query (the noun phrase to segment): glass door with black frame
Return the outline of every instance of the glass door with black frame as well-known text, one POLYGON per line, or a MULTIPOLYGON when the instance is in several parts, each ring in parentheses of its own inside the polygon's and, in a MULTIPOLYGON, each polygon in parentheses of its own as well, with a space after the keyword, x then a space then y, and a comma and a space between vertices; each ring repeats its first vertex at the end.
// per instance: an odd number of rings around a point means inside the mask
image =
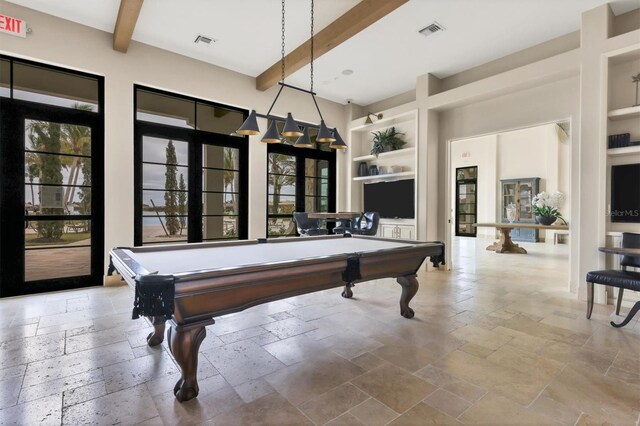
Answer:
POLYGON ((15 109, 17 115, 4 121, 3 129, 10 129, 3 136, 3 206, 0 219, 2 230, 2 254, 0 262, 3 272, 1 295, 23 294, 101 284, 102 268, 102 216, 96 216, 96 197, 101 198, 102 170, 96 170, 94 155, 96 148, 94 141, 95 127, 90 120, 68 121, 60 113, 48 114, 41 111, 20 113, 20 109, 15 109))
POLYGON ((476 227, 472 226, 477 222, 477 167, 456 168, 456 236, 461 236, 476 237, 476 227))

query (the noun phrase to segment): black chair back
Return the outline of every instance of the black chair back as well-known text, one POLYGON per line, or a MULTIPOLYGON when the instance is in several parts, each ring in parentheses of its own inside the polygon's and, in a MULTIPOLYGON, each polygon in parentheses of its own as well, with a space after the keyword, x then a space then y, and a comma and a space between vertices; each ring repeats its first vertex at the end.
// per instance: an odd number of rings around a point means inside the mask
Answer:
POLYGON ((310 219, 307 212, 294 212, 293 214, 295 222, 296 222, 297 230, 300 235, 309 235, 309 230, 315 230, 319 228, 319 219, 310 219))
MULTIPOLYGON (((622 248, 640 248, 640 234, 635 233, 624 232, 622 235, 622 248)), ((624 255, 621 260, 620 265, 626 267, 633 267, 640 268, 640 256, 636 256, 624 255)))
POLYGON ((358 223, 359 234, 364 235, 370 235, 368 236, 376 235, 378 228, 379 224, 380 216, 378 212, 365 212, 358 223))

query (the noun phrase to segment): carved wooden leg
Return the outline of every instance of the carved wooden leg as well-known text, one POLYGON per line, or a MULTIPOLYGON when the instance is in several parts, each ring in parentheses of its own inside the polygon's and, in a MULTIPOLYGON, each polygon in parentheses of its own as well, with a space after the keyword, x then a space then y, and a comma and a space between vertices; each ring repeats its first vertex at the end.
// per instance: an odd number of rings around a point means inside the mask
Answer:
POLYGON ((345 298, 351 298, 353 295, 353 293, 351 289, 354 285, 353 283, 346 283, 343 291, 341 295, 345 298))
POLYGON ((149 319, 152 323, 154 327, 154 331, 147 336, 147 342, 149 346, 156 346, 162 343, 164 339, 166 317, 162 316, 150 316, 149 319))
POLYGON ((408 276, 397 277, 397 281, 402 287, 402 292, 400 300, 401 315, 406 318, 413 318, 415 312, 409 307, 409 303, 418 291, 419 285, 415 275, 410 275, 408 276))
POLYGON ((486 250, 493 251, 497 253, 512 253, 527 254, 526 250, 513 242, 510 237, 511 228, 498 228, 500 232, 500 239, 491 245, 486 248, 486 250))
POLYGON ((199 391, 197 380, 198 353, 201 342, 205 339, 206 334, 206 329, 203 325, 177 329, 173 323, 169 330, 168 335, 171 353, 181 369, 181 377, 177 382, 174 388, 174 394, 179 402, 187 401, 194 398, 198 395, 199 391))
POLYGON ((590 319, 592 313, 594 301, 594 284, 589 282, 587 284, 587 310, 586 319, 590 319))
POLYGON ((617 300, 616 309, 616 315, 618 315, 620 314, 620 310, 623 297, 624 290, 623 288, 619 288, 618 296, 617 300))

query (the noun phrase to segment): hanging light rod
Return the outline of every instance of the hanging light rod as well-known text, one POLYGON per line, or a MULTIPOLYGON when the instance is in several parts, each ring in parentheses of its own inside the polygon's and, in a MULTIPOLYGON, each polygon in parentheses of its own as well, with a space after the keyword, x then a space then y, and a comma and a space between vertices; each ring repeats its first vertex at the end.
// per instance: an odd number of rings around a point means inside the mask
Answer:
POLYGON ((285 83, 285 0, 282 0, 281 39, 281 76, 280 87, 269 109, 265 115, 259 114, 253 109, 236 133, 243 135, 258 135, 260 131, 257 121, 258 116, 273 120, 261 141, 265 143, 278 143, 287 137, 299 137, 293 147, 312 147, 307 129, 310 126, 305 126, 304 132, 300 130, 300 124, 294 120, 292 114, 288 111, 282 132, 278 133, 276 122, 283 119, 271 116, 271 112, 285 87, 294 90, 309 94, 312 98, 320 119, 319 129, 315 139, 315 143, 330 143, 329 147, 333 149, 346 149, 347 147, 335 128, 329 129, 325 122, 316 99, 316 94, 313 90, 314 64, 314 0, 311 0, 310 43, 310 90, 304 89, 285 83))

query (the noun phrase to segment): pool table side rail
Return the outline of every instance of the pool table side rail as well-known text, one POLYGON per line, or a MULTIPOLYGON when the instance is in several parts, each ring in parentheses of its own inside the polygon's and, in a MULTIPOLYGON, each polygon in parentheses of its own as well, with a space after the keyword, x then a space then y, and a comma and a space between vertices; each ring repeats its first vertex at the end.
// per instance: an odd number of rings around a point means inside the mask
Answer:
MULTIPOLYGON (((171 274, 178 282, 195 278, 199 279, 220 276, 226 276, 238 273, 245 273, 290 267, 300 263, 324 263, 328 258, 345 260, 351 256, 357 255, 361 257, 382 252, 402 252, 424 247, 436 247, 441 244, 437 242, 427 242, 411 241, 359 236, 353 238, 376 240, 397 243, 401 242, 408 244, 405 246, 381 249, 364 250, 333 255, 326 255, 267 262, 261 264, 251 263, 226 267, 195 270, 171 274)), ((123 266, 130 276, 151 274, 159 271, 149 271, 132 257, 130 253, 134 254, 146 247, 138 247, 134 248, 116 248, 111 250, 110 254, 115 267, 122 274, 122 270, 118 266, 123 266), (115 259, 119 260, 117 265, 115 259)), ((282 242, 300 241, 300 237, 276 239, 265 244, 275 244, 282 242)), ((210 245, 218 243, 207 243, 207 247, 221 247, 228 246, 231 244, 210 245)), ((304 238, 331 239, 337 238, 332 236, 310 237, 304 238)), ((242 241, 243 245, 249 245, 260 244, 255 241, 242 241)), ((439 253, 430 254, 427 256, 436 256, 444 251, 440 249, 439 253)), ((162 246, 161 250, 169 250, 171 246, 162 246)), ((198 247, 188 247, 194 249, 198 247)))

